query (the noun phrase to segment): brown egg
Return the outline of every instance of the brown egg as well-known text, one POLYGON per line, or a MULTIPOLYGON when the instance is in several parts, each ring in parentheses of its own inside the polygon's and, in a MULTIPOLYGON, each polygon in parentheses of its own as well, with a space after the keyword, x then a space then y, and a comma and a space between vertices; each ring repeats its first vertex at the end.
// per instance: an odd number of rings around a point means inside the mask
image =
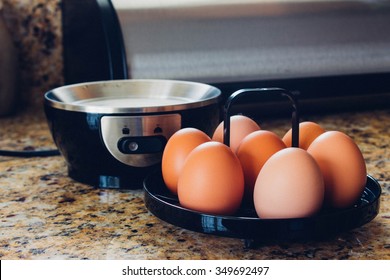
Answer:
MULTIPOLYGON (((254 121, 248 117, 241 115, 235 115, 230 117, 230 147, 235 153, 243 138, 252 132, 258 130, 260 130, 260 126, 254 121)), ((216 129, 211 139, 218 142, 223 143, 223 130, 224 122, 221 122, 216 129)))
POLYGON ((246 200, 252 200, 253 196, 253 191, 256 179, 261 169, 267 160, 275 153, 287 147, 286 146, 283 141, 274 133, 269 131, 263 130, 258 130, 247 135, 241 142, 237 150, 237 156, 241 163, 243 169, 245 180, 245 193, 244 195, 246 200))
POLYGON ((178 180, 178 196, 180 204, 186 208, 206 213, 220 215, 230 215, 236 212, 240 205, 242 200, 244 189, 244 179, 242 169, 239 160, 229 147, 218 142, 212 141, 201 144, 195 148, 188 156, 178 180))
MULTIPOLYGON (((316 138, 320 135, 326 131, 319 125, 316 123, 307 121, 299 124, 299 147, 306 150, 314 140, 316 138)), ((284 143, 285 143, 287 147, 291 147, 292 143, 292 129, 290 129, 284 136, 282 139, 284 143)))
POLYGON ((365 162, 362 154, 359 148, 356 144, 350 137, 343 133, 338 131, 328 131, 317 137, 309 147, 308 151, 316 160, 323 174, 325 185, 325 201, 327 205, 337 208, 343 208, 352 206, 358 199, 362 193, 366 184, 367 174, 365 162))
POLYGON ((318 165, 312 156, 306 151, 302 149, 289 147, 281 150, 270 157, 261 170, 256 181, 254 191, 254 203, 257 214, 260 218, 269 219, 299 218, 312 216, 319 211, 322 205, 324 196, 324 183, 321 171, 318 165))
POLYGON ((210 137, 200 130, 193 128, 184 128, 179 130, 170 137, 164 149, 162 159, 162 173, 163 179, 167 187, 172 193, 177 194, 177 185, 179 174, 180 174, 184 164, 184 162, 191 151, 198 146, 203 143, 211 140, 210 137))

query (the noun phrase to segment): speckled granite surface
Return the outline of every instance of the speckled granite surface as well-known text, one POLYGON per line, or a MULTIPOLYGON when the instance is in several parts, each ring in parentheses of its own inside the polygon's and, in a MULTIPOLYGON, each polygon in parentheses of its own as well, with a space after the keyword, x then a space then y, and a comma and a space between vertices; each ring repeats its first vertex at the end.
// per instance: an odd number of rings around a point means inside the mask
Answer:
POLYGON ((49 90, 63 84, 63 71, 61 17, 61 0, 1 0, 3 4, 3 8, 2 12, 7 25, 11 33, 18 52, 19 62, 19 87, 21 100, 20 104, 27 105, 40 105, 43 99, 43 94, 49 90))
MULTIPOLYGON (((382 187, 381 206, 379 215, 370 223, 349 232, 342 233, 328 240, 293 243, 268 244, 256 249, 245 249, 242 240, 208 235, 189 231, 169 224, 158 219, 148 212, 143 203, 143 194, 141 190, 129 191, 105 190, 94 188, 74 181, 67 176, 66 164, 61 156, 45 158, 22 158, 0 157, 0 259, 7 259, 390 259, 390 170, 389 166, 390 150, 390 111, 371 111, 367 112, 336 114, 310 117, 310 120, 317 122, 329 130, 336 129, 346 132, 357 142, 365 157, 369 174, 377 178, 382 187)), ((39 111, 20 114, 16 116, 0 119, 0 148, 15 149, 54 148, 43 114, 39 111)), ((289 127, 285 120, 264 120, 262 127, 280 134, 289 127)))

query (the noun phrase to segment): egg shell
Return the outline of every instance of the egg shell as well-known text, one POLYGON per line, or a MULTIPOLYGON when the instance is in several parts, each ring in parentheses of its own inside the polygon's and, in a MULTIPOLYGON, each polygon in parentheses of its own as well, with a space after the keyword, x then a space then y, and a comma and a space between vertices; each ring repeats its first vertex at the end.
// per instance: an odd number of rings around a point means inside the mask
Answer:
POLYGON ((366 185, 367 175, 366 167, 364 158, 357 144, 347 135, 338 131, 328 131, 317 137, 309 147, 308 151, 315 159, 319 165, 323 174, 325 183, 325 201, 328 206, 339 208, 351 207, 358 199, 362 193, 366 185))
POLYGON ((220 215, 229 215, 235 213, 241 204, 244 190, 244 178, 241 166, 239 160, 229 147, 218 142, 211 141, 200 145, 189 154, 179 177, 178 186, 178 198, 180 203, 183 207, 204 213, 220 215))
MULTIPOLYGON (((259 125, 255 121, 248 117, 241 115, 235 115, 230 117, 230 141, 229 145, 233 152, 237 152, 236 151, 243 138, 252 132, 256 131, 261 129, 259 125)), ((212 140, 222 143, 224 142, 223 135, 224 122, 221 122, 216 128, 212 137, 212 140)))
POLYGON ((306 151, 302 149, 290 147, 279 151, 269 158, 261 170, 256 181, 254 191, 254 205, 259 218, 270 219, 299 218, 312 216, 321 209, 324 197, 324 183, 321 171, 318 165, 312 156, 306 151))
MULTIPOLYGON (((325 132, 325 129, 321 127, 321 126, 314 122, 307 121, 305 122, 301 122, 299 125, 299 147, 303 149, 307 150, 311 143, 320 135, 325 132)), ((292 145, 292 129, 290 129, 283 137, 282 139, 284 143, 285 143, 287 147, 291 147, 292 145)))
POLYGON ((262 130, 258 130, 247 135, 241 142, 237 150, 237 156, 239 159, 244 173, 245 183, 245 192, 244 196, 246 200, 252 200, 253 196, 253 191, 255 182, 260 171, 265 163, 272 155, 286 147, 283 141, 274 133, 270 131, 262 130))
POLYGON ((183 128, 174 133, 168 140, 163 152, 161 166, 163 179, 167 187, 172 193, 177 194, 177 185, 179 176, 183 167, 185 161, 190 152, 195 148, 204 142, 211 141, 210 137, 202 131, 198 129, 192 128, 183 128))

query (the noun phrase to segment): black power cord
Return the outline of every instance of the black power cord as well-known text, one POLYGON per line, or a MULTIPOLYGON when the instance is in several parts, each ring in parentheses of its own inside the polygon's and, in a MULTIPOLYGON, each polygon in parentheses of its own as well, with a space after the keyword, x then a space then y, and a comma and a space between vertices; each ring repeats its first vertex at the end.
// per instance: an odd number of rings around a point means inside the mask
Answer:
POLYGON ((45 157, 56 156, 60 155, 60 154, 59 150, 37 150, 39 151, 34 150, 18 151, 4 150, 0 150, 0 156, 19 157, 23 157, 27 158, 32 157, 45 157))

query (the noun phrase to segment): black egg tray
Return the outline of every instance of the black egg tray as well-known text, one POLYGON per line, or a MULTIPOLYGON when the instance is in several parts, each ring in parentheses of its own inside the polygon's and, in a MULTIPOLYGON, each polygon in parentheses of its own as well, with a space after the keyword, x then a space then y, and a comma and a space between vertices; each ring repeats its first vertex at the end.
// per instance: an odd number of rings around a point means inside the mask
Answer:
MULTIPOLYGON (((342 232, 359 227, 369 222, 376 217, 379 211, 379 198, 381 194, 381 188, 378 182, 368 174, 365 188, 361 196, 353 206, 345 209, 336 209, 324 208, 314 216, 305 218, 279 219, 262 219, 258 217, 253 206, 242 206, 233 216, 211 215, 191 210, 181 206, 177 197, 170 192, 165 184, 160 170, 157 170, 144 179, 145 204, 149 211, 162 220, 177 226, 194 231, 228 237, 240 238, 245 240, 245 245, 251 247, 259 243, 274 240, 278 241, 285 240, 285 241, 319 239, 328 238, 342 232)), ((292 129, 292 147, 299 147, 299 116, 297 92, 292 92, 279 88, 255 88, 239 90, 230 95, 224 106, 224 144, 229 147, 231 107, 240 99, 255 94, 276 94, 286 97, 290 100, 292 109, 291 123, 292 129)))
POLYGON ((257 216, 253 207, 243 207, 239 209, 235 215, 228 216, 207 214, 195 211, 182 207, 179 203, 177 196, 173 195, 167 188, 164 182, 160 171, 156 171, 148 176, 144 181, 144 198, 147 209, 158 218, 171 224, 193 231, 227 237, 244 239, 246 246, 259 243, 268 242, 273 240, 280 241, 303 241, 328 238, 340 233, 359 227, 369 222, 375 218, 379 211, 379 200, 381 193, 381 188, 376 179, 369 175, 367 177, 367 182, 364 190, 361 196, 355 204, 351 207, 343 209, 324 209, 312 217, 302 218, 280 219, 262 219, 257 216))

